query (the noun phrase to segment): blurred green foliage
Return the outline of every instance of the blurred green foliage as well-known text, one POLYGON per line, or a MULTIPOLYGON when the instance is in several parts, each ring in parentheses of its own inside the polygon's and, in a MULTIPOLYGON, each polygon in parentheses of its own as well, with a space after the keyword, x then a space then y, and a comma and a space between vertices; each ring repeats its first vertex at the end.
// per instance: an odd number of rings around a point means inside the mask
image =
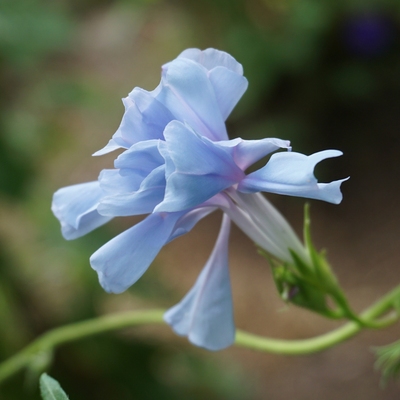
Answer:
MULTIPOLYGON (((104 294, 88 264, 89 255, 125 226, 117 222, 75 242, 67 243, 60 237, 58 224, 50 213, 51 195, 58 187, 94 178, 98 172, 96 165, 85 163, 90 154, 102 146, 115 129, 122 111, 117 99, 130 91, 133 85, 143 86, 138 76, 151 80, 150 71, 158 71, 161 63, 173 58, 186 47, 215 47, 229 52, 243 64, 250 85, 248 91, 228 122, 232 136, 253 137, 277 136, 291 139, 297 149, 309 153, 325 147, 339 148, 351 155, 356 146, 358 154, 335 172, 334 178, 342 176, 340 169, 358 175, 376 151, 387 152, 390 176, 398 176, 400 169, 394 146, 387 150, 387 143, 398 144, 399 114, 395 105, 400 99, 400 3, 396 0, 342 1, 326 0, 148 0, 56 0, 0 0, 0 359, 9 356, 38 334, 54 326, 94 316, 108 309, 109 295, 104 294)), ((251 399, 257 392, 252 380, 237 366, 221 369, 201 352, 185 347, 184 352, 159 341, 138 336, 107 335, 67 346, 57 351, 51 373, 61 382, 71 399, 251 399)), ((151 270, 124 298, 128 304, 140 304, 141 300, 170 306, 177 296, 151 270)), ((1 399, 39 399, 39 390, 21 385, 22 377, 18 375, 0 389, 1 399)))

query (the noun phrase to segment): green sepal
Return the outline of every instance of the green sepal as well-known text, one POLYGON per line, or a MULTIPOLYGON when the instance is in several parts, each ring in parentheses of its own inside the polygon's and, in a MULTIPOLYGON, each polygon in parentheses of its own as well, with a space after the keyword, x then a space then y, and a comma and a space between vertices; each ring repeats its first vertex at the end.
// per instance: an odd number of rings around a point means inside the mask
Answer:
POLYGON ((259 251, 269 262, 271 266, 275 283, 279 293, 283 300, 304 308, 314 311, 326 317, 335 319, 339 318, 346 317, 359 323, 362 323, 351 309, 345 296, 338 283, 338 281, 331 268, 327 260, 325 251, 318 252, 314 246, 311 238, 309 205, 306 203, 304 213, 304 236, 305 248, 308 255, 308 261, 301 257, 295 252, 289 249, 293 261, 282 263, 272 258, 263 251, 259 251))
POLYGON ((272 267, 273 277, 278 291, 281 297, 285 302, 292 303, 300 307, 308 309, 330 318, 338 318, 337 312, 331 309, 327 301, 327 297, 324 291, 293 271, 286 264, 278 265, 275 261, 275 264, 270 264, 272 267))
POLYGON ((338 281, 331 268, 327 260, 325 251, 318 252, 313 244, 311 236, 311 229, 310 206, 306 202, 304 210, 304 224, 303 231, 305 246, 310 257, 311 263, 311 268, 314 272, 315 278, 323 282, 325 287, 333 289, 338 287, 338 281))
POLYGON ((69 398, 61 387, 57 380, 56 380, 45 373, 43 373, 40 378, 40 387, 41 395, 43 400, 68 400, 69 398))
POLYGON ((373 326, 373 324, 366 323, 359 318, 356 313, 353 312, 345 295, 340 286, 338 281, 327 260, 325 251, 318 252, 312 243, 311 232, 310 208, 308 203, 306 202, 304 212, 304 229, 303 229, 306 248, 310 256, 312 268, 315 273, 314 281, 320 281, 325 293, 331 297, 340 311, 338 315, 349 319, 366 326, 373 326))

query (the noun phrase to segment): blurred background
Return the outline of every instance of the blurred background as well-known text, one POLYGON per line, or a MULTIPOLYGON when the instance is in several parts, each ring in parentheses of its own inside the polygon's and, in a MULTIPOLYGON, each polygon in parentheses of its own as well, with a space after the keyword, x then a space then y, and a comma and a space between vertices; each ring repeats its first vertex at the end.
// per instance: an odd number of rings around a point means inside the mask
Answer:
MULTIPOLYGON (((0 0, 0 359, 7 358, 44 331, 60 325, 118 311, 172 306, 188 291, 208 257, 216 237, 221 216, 216 214, 206 218, 189 234, 166 246, 144 277, 123 295, 108 295, 100 287, 88 257, 103 244, 137 220, 123 217, 76 241, 66 243, 50 210, 52 193, 60 187, 96 179, 100 170, 111 167, 116 154, 95 158, 90 155, 104 146, 117 128, 123 114, 121 99, 136 85, 151 91, 160 81, 160 67, 187 47, 213 47, 229 52, 243 65, 250 87, 228 121, 230 136, 247 138, 278 137, 291 140, 294 149, 307 154, 329 148, 342 150, 345 156, 319 164, 316 173, 321 182, 351 176, 343 185, 344 201, 338 206, 311 201, 312 231, 317 246, 328 249, 329 258, 355 309, 360 311, 400 282, 400 161, 400 1, 394 0, 19 0, 0 0)), ((69 344, 57 350, 49 373, 60 381, 72 400, 89 399, 229 399, 346 399, 400 399, 400 384, 392 383, 382 391, 370 346, 384 345, 399 338, 399 325, 381 332, 366 332, 335 349, 304 357, 285 357, 232 348, 214 354, 195 348, 163 327, 144 327, 112 333, 69 344)), ((255 333, 284 338, 305 338, 325 332, 339 325, 282 303, 277 295, 267 263, 257 254, 255 246, 236 228, 231 235, 230 258, 237 326, 255 333)), ((16 375, 0 388, 0 399, 39 399, 36 376, 16 375)), ((268 196, 301 234, 304 200, 280 196, 268 196)))

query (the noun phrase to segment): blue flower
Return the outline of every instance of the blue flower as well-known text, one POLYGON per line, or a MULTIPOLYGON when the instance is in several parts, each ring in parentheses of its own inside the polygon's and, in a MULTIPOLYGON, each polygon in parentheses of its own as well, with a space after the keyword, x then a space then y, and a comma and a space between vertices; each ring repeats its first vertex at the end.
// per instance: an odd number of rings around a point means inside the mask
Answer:
POLYGON ((121 293, 136 282, 144 273, 164 245, 191 230, 199 220, 218 209, 224 213, 220 234, 210 257, 195 284, 182 301, 166 312, 165 320, 177 334, 187 336, 193 344, 212 350, 218 350, 233 344, 235 333, 228 263, 228 240, 231 220, 255 242, 273 256, 285 262, 292 262, 292 251, 308 263, 309 255, 291 227, 272 205, 262 196, 261 191, 323 200, 334 203, 341 202, 340 184, 345 180, 319 184, 313 174, 314 166, 324 159, 341 155, 340 151, 328 150, 308 156, 292 152, 288 141, 275 138, 257 140, 229 139, 224 122, 247 88, 247 81, 243 76, 242 66, 226 53, 212 49, 204 50, 188 49, 172 61, 163 66, 161 82, 152 93, 136 87, 124 100, 125 112, 120 126, 108 144, 94 155, 104 154, 119 148, 124 150, 115 160, 115 169, 103 170, 97 181, 63 188, 54 193, 52 210, 61 223, 63 237, 73 239, 86 234, 114 217, 147 214, 146 218, 102 246, 90 258, 91 267, 97 271, 101 285, 108 292, 121 293), (264 167, 247 175, 246 169, 264 157, 280 149, 288 150, 273 154, 264 167))

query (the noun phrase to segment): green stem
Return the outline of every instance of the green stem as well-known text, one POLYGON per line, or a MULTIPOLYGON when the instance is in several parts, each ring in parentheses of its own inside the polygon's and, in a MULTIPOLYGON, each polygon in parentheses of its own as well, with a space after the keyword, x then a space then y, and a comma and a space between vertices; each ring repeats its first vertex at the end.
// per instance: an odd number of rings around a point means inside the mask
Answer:
MULTIPOLYGON (((39 353, 51 351, 59 345, 79 339, 108 331, 145 324, 162 324, 164 310, 147 310, 122 313, 115 315, 105 316, 57 328, 42 335, 18 353, 0 364, 0 383, 6 379, 29 365, 39 353)), ((326 349, 353 336, 361 330, 363 326, 354 322, 350 322, 341 327, 326 334, 303 340, 283 340, 266 338, 237 330, 235 345, 255 350, 290 355, 308 354, 326 349)), ((400 297, 400 286, 390 292, 361 314, 361 318, 368 321, 374 321, 392 308, 394 300, 400 297)), ((399 315, 391 315, 379 321, 381 327, 389 326, 398 320, 399 315)))
POLYGON ((150 310, 129 312, 105 316, 56 328, 40 336, 17 354, 0 364, 0 383, 20 370, 29 365, 37 354, 51 350, 59 345, 79 339, 109 331, 139 325, 155 323, 159 324, 164 323, 163 318, 163 314, 166 310, 159 310, 150 310))
MULTIPOLYGON (((349 322, 342 326, 332 331, 312 338, 300 340, 287 340, 271 339, 240 331, 237 331, 235 345, 255 350, 279 354, 292 355, 296 355, 309 354, 327 349, 354 336, 366 326, 356 322, 349 322)), ((400 297, 400 286, 398 286, 362 313, 359 318, 364 321, 368 321, 371 327, 373 322, 375 322, 374 327, 384 328, 393 324, 400 318, 396 313, 378 321, 376 319, 390 310, 393 306, 393 302, 400 297)))

